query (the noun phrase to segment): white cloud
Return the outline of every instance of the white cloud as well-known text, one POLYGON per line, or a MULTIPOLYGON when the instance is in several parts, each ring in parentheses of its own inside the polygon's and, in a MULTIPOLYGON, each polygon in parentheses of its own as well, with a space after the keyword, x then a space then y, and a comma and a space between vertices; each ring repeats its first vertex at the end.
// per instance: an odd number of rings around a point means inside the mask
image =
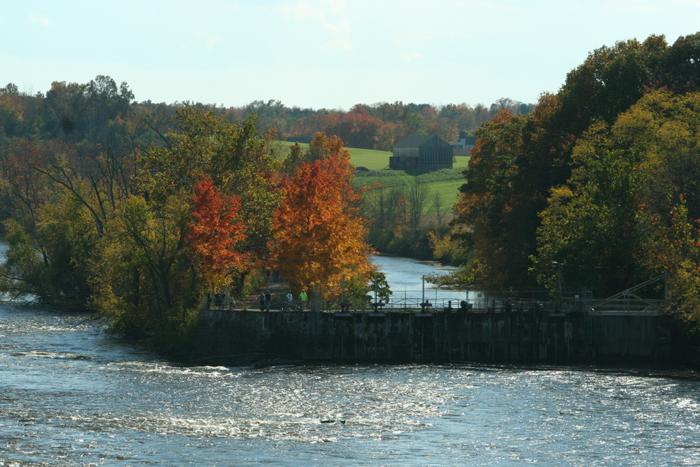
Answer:
POLYGON ((352 40, 339 38, 337 39, 333 39, 327 42, 324 47, 327 49, 331 49, 340 51, 345 52, 351 52, 353 48, 352 40))
POLYGON ((335 23, 329 23, 327 22, 323 23, 323 29, 328 32, 332 34, 350 34, 350 28, 349 23, 345 20, 335 23))
POLYGON ((207 36, 206 39, 206 47, 208 50, 212 50, 216 47, 221 43, 221 38, 218 36, 207 36))
POLYGON ((413 51, 411 52, 403 52, 401 55, 401 59, 406 62, 415 62, 423 59, 424 55, 419 52, 413 51))
POLYGON ((327 2, 331 9, 336 10, 336 11, 341 10, 345 8, 347 4, 346 0, 328 0, 328 2, 327 2))
POLYGON ((348 52, 352 51, 353 46, 351 34, 351 28, 348 21, 342 14, 346 7, 346 0, 317 0, 313 1, 305 0, 299 0, 282 5, 279 10, 285 16, 299 22, 309 22, 317 25, 321 30, 325 32, 328 38, 324 45, 324 48, 348 52))
POLYGON ((319 20, 323 20, 325 16, 323 9, 318 6, 305 1, 299 1, 291 3, 285 4, 279 9, 283 12, 282 13, 291 18, 298 21, 305 21, 310 19, 319 20))
POLYGON ((40 27, 44 27, 44 28, 49 26, 50 22, 48 17, 44 15, 35 15, 30 18, 30 22, 35 25, 40 27))
POLYGON ((342 21, 335 23, 324 22, 322 26, 323 30, 330 34, 330 40, 325 44, 325 48, 348 52, 352 51, 353 46, 350 34, 350 26, 347 20, 342 20, 342 21))

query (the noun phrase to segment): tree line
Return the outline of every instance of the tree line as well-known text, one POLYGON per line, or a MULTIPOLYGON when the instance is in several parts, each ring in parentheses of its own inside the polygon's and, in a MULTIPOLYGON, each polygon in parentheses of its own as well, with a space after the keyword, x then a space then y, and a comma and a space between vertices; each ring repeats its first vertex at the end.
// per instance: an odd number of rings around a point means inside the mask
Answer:
POLYGON ((442 106, 397 102, 371 104, 357 104, 348 111, 328 109, 313 110, 294 107, 288 108, 279 101, 256 101, 244 107, 226 110, 230 118, 244 118, 252 114, 256 115, 263 129, 273 131, 282 138, 301 141, 318 131, 338 136, 350 147, 390 150, 395 142, 403 136, 414 134, 436 134, 449 142, 456 142, 461 134, 471 134, 485 122, 491 119, 501 110, 506 109, 515 114, 528 114, 534 106, 505 98, 501 98, 487 107, 481 104, 473 106, 466 104, 450 104, 442 106))
POLYGON ((461 133, 471 133, 504 108, 515 114, 527 114, 534 106, 503 98, 487 107, 483 105, 451 104, 440 106, 399 102, 355 105, 348 111, 333 109, 317 109, 289 107, 276 100, 256 101, 244 106, 223 108, 196 103, 154 103, 150 101, 135 102, 133 93, 126 83, 118 84, 109 76, 98 76, 88 83, 54 82, 46 93, 31 95, 20 92, 16 85, 11 83, 0 89, 0 154, 6 153, 8 145, 13 138, 58 139, 65 141, 97 144, 105 150, 124 151, 123 145, 149 145, 158 141, 158 134, 174 129, 176 111, 184 105, 208 109, 230 122, 242 121, 254 115, 261 134, 271 132, 276 138, 309 142, 317 132, 339 136, 347 146, 373 149, 390 149, 398 138, 413 133, 434 133, 449 141, 455 142, 461 133))

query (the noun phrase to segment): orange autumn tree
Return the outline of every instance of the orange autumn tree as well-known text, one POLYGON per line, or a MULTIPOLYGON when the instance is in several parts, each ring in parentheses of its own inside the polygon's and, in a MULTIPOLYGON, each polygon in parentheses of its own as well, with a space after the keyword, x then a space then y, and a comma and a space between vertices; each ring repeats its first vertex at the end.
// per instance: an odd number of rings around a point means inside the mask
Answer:
POLYGON ((211 179, 203 178, 195 186, 195 191, 193 198, 192 220, 189 225, 187 240, 197 259, 198 268, 205 281, 213 290, 230 283, 232 273, 243 270, 247 255, 236 248, 239 243, 246 239, 245 224, 237 218, 240 207, 240 199, 236 196, 225 197, 217 189, 211 179))
POLYGON ((369 262, 369 247, 365 240, 366 228, 357 206, 359 196, 352 186, 353 169, 349 162, 349 155, 337 138, 326 138, 318 134, 315 140, 325 140, 328 144, 322 145, 331 151, 321 151, 320 159, 300 163, 291 175, 282 182, 282 202, 275 214, 274 223, 275 236, 271 246, 272 262, 292 286, 298 289, 316 289, 324 299, 332 299, 340 294, 342 285, 352 279, 364 279, 373 268, 369 262))

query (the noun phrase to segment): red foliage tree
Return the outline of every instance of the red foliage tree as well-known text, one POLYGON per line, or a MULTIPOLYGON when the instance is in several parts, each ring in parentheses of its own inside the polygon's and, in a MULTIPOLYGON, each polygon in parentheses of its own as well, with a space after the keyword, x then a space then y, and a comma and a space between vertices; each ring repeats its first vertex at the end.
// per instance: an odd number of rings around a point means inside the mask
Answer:
POLYGON ((211 179, 205 177, 195 185, 195 191, 193 198, 192 220, 189 225, 188 243, 198 259, 198 269, 212 289, 224 285, 230 280, 232 274, 244 269, 248 255, 236 249, 239 243, 246 239, 245 224, 237 218, 240 207, 240 199, 236 196, 227 197, 221 194, 217 189, 211 179))
POLYGON ((379 133, 384 122, 360 109, 354 111, 329 117, 325 130, 326 134, 333 134, 339 137, 351 147, 372 148, 376 145, 379 133))

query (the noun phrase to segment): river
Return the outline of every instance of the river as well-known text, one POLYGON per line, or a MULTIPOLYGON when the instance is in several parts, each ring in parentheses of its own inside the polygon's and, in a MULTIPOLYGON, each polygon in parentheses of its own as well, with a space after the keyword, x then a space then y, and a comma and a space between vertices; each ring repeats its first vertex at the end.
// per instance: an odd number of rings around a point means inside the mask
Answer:
POLYGON ((395 308, 417 308, 425 301, 429 302, 431 307, 438 309, 447 307, 458 308, 460 302, 465 300, 475 306, 484 307, 488 305, 488 298, 482 292, 471 290, 461 290, 441 288, 432 284, 426 279, 430 276, 443 276, 454 272, 457 268, 430 261, 421 261, 401 257, 377 256, 370 257, 372 262, 386 277, 387 283, 392 293, 389 299, 389 306, 395 308))
POLYGON ((81 314, 64 315, 39 306, 24 307, 6 303, 0 305, 0 460, 9 463, 246 464, 280 462, 291 464, 518 464, 533 462, 548 464, 613 465, 700 464, 700 381, 587 369, 537 369, 466 366, 379 366, 187 367, 175 365, 112 338, 92 316, 81 314))
POLYGON ((437 276, 446 275, 453 271, 457 268, 441 265, 435 262, 427 262, 398 257, 372 256, 372 263, 386 276, 387 282, 392 292, 391 301, 400 305, 404 300, 413 301, 429 300, 436 305, 443 305, 446 300, 460 301, 468 298, 473 300, 478 296, 473 292, 468 292, 464 290, 450 290, 436 287, 429 282, 422 279, 426 276, 437 276))

